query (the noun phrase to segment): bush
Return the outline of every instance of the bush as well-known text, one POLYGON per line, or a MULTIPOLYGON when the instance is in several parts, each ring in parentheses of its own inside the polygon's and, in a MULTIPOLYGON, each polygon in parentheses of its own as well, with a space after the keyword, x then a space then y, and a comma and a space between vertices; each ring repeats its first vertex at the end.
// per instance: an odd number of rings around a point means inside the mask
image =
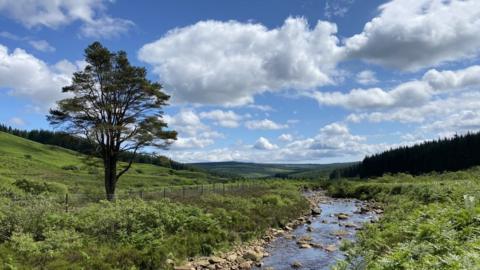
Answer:
POLYGON ((58 183, 52 182, 46 183, 48 182, 42 182, 42 183, 25 179, 21 179, 14 182, 14 185, 25 192, 33 195, 37 195, 50 192, 51 193, 64 194, 67 192, 67 188, 65 185, 58 183))
POLYGON ((60 167, 64 170, 78 171, 79 169, 77 166, 73 165, 68 165, 60 167))

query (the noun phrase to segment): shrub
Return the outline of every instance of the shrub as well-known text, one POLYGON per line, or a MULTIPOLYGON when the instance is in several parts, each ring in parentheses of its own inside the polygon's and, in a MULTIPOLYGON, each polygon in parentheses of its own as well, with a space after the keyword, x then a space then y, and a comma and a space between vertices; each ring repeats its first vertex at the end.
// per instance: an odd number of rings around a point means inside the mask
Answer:
POLYGON ((64 170, 78 171, 79 169, 77 166, 73 165, 68 165, 60 167, 64 170))

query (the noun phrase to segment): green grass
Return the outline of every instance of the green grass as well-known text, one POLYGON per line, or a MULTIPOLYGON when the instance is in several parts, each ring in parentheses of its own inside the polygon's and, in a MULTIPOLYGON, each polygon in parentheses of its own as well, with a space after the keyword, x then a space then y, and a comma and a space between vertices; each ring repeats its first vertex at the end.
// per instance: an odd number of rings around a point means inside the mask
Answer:
POLYGON ((357 244, 344 244, 349 255, 346 261, 339 264, 337 269, 480 269, 480 167, 463 171, 438 174, 434 173, 415 177, 406 174, 390 175, 364 181, 357 180, 327 181, 324 186, 332 196, 343 197, 356 197, 362 199, 373 200, 385 206, 385 213, 379 222, 368 226, 358 236, 357 244))
MULTIPOLYGON (((12 135, 0 132, 0 181, 12 182, 23 179, 39 182, 56 183, 66 186, 71 193, 103 193, 103 169, 101 165, 101 161, 96 159, 88 161, 84 155, 60 147, 41 144, 12 135)), ((173 170, 169 168, 146 164, 134 164, 129 172, 119 179, 117 191, 122 192, 133 190, 153 190, 164 185, 175 185, 198 184, 225 180, 202 172, 182 170, 173 170)), ((120 163, 120 166, 125 166, 125 163, 120 163)))

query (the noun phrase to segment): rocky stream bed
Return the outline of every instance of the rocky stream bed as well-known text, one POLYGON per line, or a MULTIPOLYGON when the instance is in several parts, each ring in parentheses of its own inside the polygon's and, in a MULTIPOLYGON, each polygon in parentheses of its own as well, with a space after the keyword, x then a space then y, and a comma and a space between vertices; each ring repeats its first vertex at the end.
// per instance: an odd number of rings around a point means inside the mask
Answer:
POLYGON ((354 240, 356 232, 361 229, 364 222, 374 222, 384 212, 373 204, 353 199, 338 199, 327 197, 323 191, 314 191, 304 193, 311 205, 311 212, 291 222, 282 229, 270 229, 262 239, 252 242, 247 246, 240 246, 227 253, 204 258, 198 258, 183 266, 176 266, 174 270, 189 270, 218 269, 233 270, 262 269, 269 270, 298 269, 313 270, 328 269, 344 256, 338 247, 343 239, 354 240))

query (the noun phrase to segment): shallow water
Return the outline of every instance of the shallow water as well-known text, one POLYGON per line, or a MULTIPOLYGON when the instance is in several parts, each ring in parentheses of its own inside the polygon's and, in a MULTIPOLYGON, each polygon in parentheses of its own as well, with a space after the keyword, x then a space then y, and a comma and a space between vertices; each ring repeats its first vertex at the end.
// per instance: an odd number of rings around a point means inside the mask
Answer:
POLYGON ((338 249, 342 239, 355 240, 356 228, 345 227, 344 224, 354 224, 360 228, 364 222, 368 222, 374 217, 374 213, 360 214, 354 212, 362 205, 362 201, 347 199, 332 199, 327 203, 318 204, 322 210, 321 215, 310 218, 311 224, 302 225, 293 230, 291 234, 297 237, 293 239, 287 239, 283 236, 276 239, 270 244, 266 250, 270 255, 262 260, 263 266, 255 269, 264 269, 271 266, 274 270, 292 269, 292 263, 296 261, 302 264, 300 269, 311 270, 328 269, 335 264, 337 260, 343 259, 343 252, 338 249), (311 243, 317 243, 323 246, 334 245, 337 247, 337 251, 329 252, 322 248, 318 248, 300 249, 296 242, 299 238, 308 234, 312 239, 311 243), (350 217, 346 220, 340 220, 334 215, 339 213, 346 213, 350 217), (334 235, 340 231, 349 233, 340 238, 334 235), (313 228, 312 232, 307 231, 308 226, 313 228))

